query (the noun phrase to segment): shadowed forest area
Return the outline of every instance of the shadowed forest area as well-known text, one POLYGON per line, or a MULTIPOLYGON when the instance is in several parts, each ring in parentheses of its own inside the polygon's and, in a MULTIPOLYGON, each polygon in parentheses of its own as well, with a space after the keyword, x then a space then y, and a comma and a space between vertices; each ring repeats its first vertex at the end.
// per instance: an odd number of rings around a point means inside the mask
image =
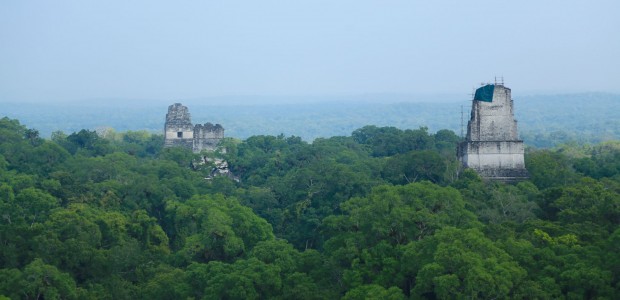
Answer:
MULTIPOLYGON (((223 140, 226 153, 204 154, 224 156, 239 182, 223 176, 207 180, 213 166, 193 163, 198 155, 181 148, 162 148, 163 136, 146 131, 108 131, 104 137, 89 129, 53 133, 45 140, 36 128, 23 126, 17 119, 0 118, 0 295, 16 299, 363 299, 370 295, 378 299, 435 299, 458 298, 485 299, 611 299, 620 293, 620 149, 617 126, 608 128, 615 139, 595 144, 587 136, 579 142, 546 149, 528 149, 525 158, 531 179, 514 184, 483 181, 472 170, 462 170, 454 154, 459 137, 455 130, 415 126, 408 129, 364 125, 339 136, 315 138, 312 143, 295 135, 254 135, 223 140)), ((543 146, 560 144, 551 130, 531 137, 543 146)), ((525 101, 516 109, 527 111, 525 101)), ((216 121, 198 116, 194 120, 216 121)), ((581 130, 592 130, 588 122, 581 130)))

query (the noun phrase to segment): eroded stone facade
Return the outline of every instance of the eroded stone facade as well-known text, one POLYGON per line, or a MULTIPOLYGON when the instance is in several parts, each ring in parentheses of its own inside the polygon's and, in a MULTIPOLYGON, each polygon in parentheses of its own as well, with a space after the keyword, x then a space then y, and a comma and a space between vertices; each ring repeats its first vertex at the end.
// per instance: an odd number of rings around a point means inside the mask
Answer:
POLYGON ((518 138, 517 127, 517 122, 514 118, 513 103, 511 96, 511 90, 500 84, 483 86, 477 90, 472 105, 471 117, 468 123, 466 140, 458 146, 458 156, 464 166, 475 170, 481 177, 489 179, 507 181, 515 181, 526 179, 528 175, 524 161, 524 142, 518 138))
POLYGON ((187 107, 178 102, 169 106, 165 124, 164 132, 165 138, 164 143, 164 147, 172 147, 177 146, 184 147, 191 150, 197 154, 203 150, 215 151, 219 143, 224 137, 224 128, 219 124, 215 124, 209 123, 193 125, 191 121, 191 116, 187 107))

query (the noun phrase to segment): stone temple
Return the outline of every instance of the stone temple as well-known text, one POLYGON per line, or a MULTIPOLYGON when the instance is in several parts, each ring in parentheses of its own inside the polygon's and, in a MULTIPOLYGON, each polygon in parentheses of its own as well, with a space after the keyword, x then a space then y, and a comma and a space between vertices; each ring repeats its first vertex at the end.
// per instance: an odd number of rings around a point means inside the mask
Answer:
POLYGON ((483 178, 504 181, 516 181, 527 179, 528 175, 524 161, 524 142, 518 138, 517 127, 517 122, 514 118, 513 107, 513 101, 511 97, 511 90, 501 84, 488 84, 477 89, 472 102, 471 117, 467 126, 467 134, 464 142, 460 143, 458 149, 458 156, 463 165, 474 170, 483 178))
POLYGON ((224 137, 224 128, 219 124, 214 125, 211 123, 193 125, 191 121, 191 117, 187 107, 178 102, 169 106, 164 129, 164 147, 184 147, 191 150, 197 154, 203 150, 215 151, 219 143, 224 137))

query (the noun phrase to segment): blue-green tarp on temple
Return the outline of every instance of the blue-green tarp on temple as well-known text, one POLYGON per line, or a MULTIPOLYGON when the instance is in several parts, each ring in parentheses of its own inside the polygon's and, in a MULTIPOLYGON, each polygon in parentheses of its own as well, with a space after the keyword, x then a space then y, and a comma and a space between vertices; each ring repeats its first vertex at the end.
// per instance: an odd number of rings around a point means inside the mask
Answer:
POLYGON ((477 89, 475 93, 474 100, 480 101, 491 102, 492 102, 494 90, 495 85, 487 85, 477 89))

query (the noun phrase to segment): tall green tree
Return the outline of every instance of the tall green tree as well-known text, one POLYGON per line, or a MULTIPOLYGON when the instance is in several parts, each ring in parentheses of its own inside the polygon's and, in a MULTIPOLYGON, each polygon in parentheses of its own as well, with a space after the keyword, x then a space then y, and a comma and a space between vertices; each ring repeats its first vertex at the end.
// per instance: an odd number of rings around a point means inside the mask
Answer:
POLYGON ((514 259, 488 239, 477 229, 459 229, 447 227, 441 230, 435 235, 429 239, 408 245, 404 255, 404 260, 409 263, 410 268, 409 272, 415 273, 415 283, 411 291, 413 298, 467 298, 476 299, 511 298, 519 285, 527 276, 527 272, 516 263, 514 259))

